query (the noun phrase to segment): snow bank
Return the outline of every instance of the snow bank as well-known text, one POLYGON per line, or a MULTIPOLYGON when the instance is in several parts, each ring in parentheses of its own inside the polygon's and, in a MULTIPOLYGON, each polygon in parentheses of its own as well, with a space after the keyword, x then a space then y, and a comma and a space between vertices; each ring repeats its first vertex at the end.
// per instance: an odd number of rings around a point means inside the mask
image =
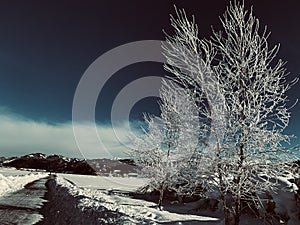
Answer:
POLYGON ((297 185, 288 181, 288 178, 282 177, 277 177, 278 185, 279 183, 278 189, 277 191, 271 192, 272 197, 275 203, 275 212, 282 217, 288 219, 287 225, 299 225, 300 223, 300 207, 297 203, 296 199, 295 198, 295 193, 296 193, 298 189, 297 185))
POLYGON ((96 209, 92 208, 85 208, 79 207, 79 201, 84 196, 73 196, 70 194, 68 189, 57 184, 53 177, 46 182, 46 186, 48 191, 45 197, 47 201, 44 205, 40 212, 44 215, 44 220, 35 225, 51 225, 55 224, 64 225, 68 225, 72 224, 79 225, 84 225, 88 224, 90 225, 107 224, 116 225, 120 224, 125 224, 123 221, 123 214, 119 212, 115 211, 108 211, 105 207, 101 206, 96 209))
POLYGON ((5 177, 0 169, 0 196, 10 192, 13 192, 23 188, 25 185, 33 181, 47 176, 46 174, 40 173, 29 173, 21 175, 13 176, 10 175, 5 177))

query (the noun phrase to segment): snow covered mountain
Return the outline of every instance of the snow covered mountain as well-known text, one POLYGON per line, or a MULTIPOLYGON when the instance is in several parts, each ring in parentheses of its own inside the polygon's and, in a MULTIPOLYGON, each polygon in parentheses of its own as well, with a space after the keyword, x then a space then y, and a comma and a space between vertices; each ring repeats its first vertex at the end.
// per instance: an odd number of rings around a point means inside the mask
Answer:
POLYGON ((94 169, 83 159, 71 158, 67 158, 63 156, 59 155, 51 155, 47 156, 41 153, 36 153, 18 157, 14 158, 10 160, 3 161, 3 166, 19 168, 27 168, 40 170, 44 170, 50 172, 55 172, 74 173, 79 174, 94 175, 95 173, 94 169))
POLYGON ((136 176, 136 169, 133 161, 128 159, 87 159, 89 160, 74 158, 70 158, 55 154, 48 156, 42 153, 34 153, 26 155, 19 157, 14 157, 9 159, 1 158, 0 161, 0 167, 2 163, 2 165, 8 167, 23 168, 27 168, 40 170, 44 170, 50 172, 56 172, 69 173, 91 175, 118 176, 136 176))

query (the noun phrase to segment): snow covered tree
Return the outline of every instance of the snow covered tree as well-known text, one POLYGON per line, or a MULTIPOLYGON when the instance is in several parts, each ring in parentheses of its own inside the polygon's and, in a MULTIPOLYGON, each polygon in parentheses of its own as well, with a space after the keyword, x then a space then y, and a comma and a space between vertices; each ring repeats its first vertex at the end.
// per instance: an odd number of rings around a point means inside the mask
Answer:
POLYGON ((199 40, 198 35, 198 29, 194 19, 189 21, 184 11, 176 11, 177 18, 171 17, 171 22, 176 34, 167 37, 166 43, 163 44, 164 54, 167 60, 165 66, 166 70, 174 74, 186 89, 194 88, 196 92, 193 99, 199 110, 199 114, 207 118, 207 125, 200 128, 200 139, 206 143, 207 148, 204 152, 210 160, 204 171, 205 176, 210 171, 211 184, 215 184, 218 190, 223 207, 225 224, 239 224, 243 202, 254 203, 258 207, 262 207, 259 194, 276 189, 277 184, 272 177, 283 176, 291 172, 289 151, 283 146, 284 142, 289 143, 290 136, 282 134, 289 123, 290 115, 286 93, 297 80, 287 82, 285 64, 282 60, 274 61, 280 46, 270 48, 267 41, 269 34, 265 29, 260 33, 258 20, 253 16, 252 10, 248 12, 244 8, 244 4, 234 1, 227 9, 221 20, 223 31, 214 32, 210 40, 199 40))
POLYGON ((160 117, 152 116, 145 116, 145 120, 147 127, 144 131, 144 135, 132 137, 133 143, 133 147, 131 154, 135 160, 136 164, 140 167, 143 175, 150 179, 149 185, 152 190, 158 190, 160 194, 158 206, 161 206, 165 190, 172 190, 178 192, 187 191, 192 191, 196 184, 191 186, 192 179, 198 182, 194 175, 190 174, 191 169, 197 160, 198 133, 199 129, 198 112, 196 106, 192 101, 191 97, 185 89, 181 88, 173 82, 163 79, 160 94, 161 101, 159 102, 161 113, 160 117))

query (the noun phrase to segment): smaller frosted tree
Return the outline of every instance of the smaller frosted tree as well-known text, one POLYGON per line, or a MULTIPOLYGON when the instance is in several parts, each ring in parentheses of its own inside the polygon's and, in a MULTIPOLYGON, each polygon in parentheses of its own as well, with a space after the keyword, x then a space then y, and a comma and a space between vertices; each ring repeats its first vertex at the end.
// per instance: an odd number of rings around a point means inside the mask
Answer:
POLYGON ((199 125, 198 112, 194 103, 190 95, 187 91, 171 81, 163 79, 160 94, 161 100, 159 104, 161 112, 160 117, 145 115, 145 120, 147 127, 144 131, 144 135, 132 137, 133 143, 133 147, 131 154, 135 160, 136 164, 141 168, 141 174, 149 179, 149 187, 153 190, 158 190, 160 194, 158 206, 161 206, 165 190, 172 190, 177 192, 188 191, 192 191, 194 186, 190 183, 196 178, 196 171, 192 171, 193 163, 197 157, 197 150, 199 125))

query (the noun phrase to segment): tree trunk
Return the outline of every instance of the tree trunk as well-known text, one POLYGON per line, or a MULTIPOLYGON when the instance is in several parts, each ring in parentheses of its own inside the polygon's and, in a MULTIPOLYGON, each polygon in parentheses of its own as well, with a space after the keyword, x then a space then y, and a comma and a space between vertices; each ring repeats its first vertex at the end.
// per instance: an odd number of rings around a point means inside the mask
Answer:
POLYGON ((224 224, 226 225, 230 225, 230 221, 229 212, 227 205, 226 198, 224 193, 223 190, 222 190, 220 194, 220 197, 223 209, 224 219, 224 224))
POLYGON ((159 210, 162 210, 162 207, 161 209, 163 200, 164 191, 162 188, 160 191, 159 201, 158 202, 158 206, 159 210))
POLYGON ((158 206, 159 210, 162 210, 161 206, 162 207, 164 192, 164 187, 165 189, 164 184, 163 182, 161 185, 160 191, 159 189, 160 194, 159 197, 158 206))
POLYGON ((234 225, 239 225, 240 221, 241 209, 241 201, 240 196, 235 203, 235 208, 234 221, 234 225))
POLYGON ((245 147, 246 142, 245 125, 245 121, 246 117, 245 113, 246 107, 246 87, 244 77, 245 75, 243 71, 243 68, 241 68, 240 77, 241 84, 242 90, 242 94, 241 99, 242 109, 240 117, 241 119, 241 141, 239 151, 239 159, 238 166, 237 171, 238 169, 238 175, 236 181, 236 183, 239 188, 235 202, 234 218, 233 224, 235 225, 239 225, 240 221, 241 211, 241 189, 240 189, 242 185, 241 182, 241 177, 243 174, 243 163, 245 159, 244 149, 245 147))

